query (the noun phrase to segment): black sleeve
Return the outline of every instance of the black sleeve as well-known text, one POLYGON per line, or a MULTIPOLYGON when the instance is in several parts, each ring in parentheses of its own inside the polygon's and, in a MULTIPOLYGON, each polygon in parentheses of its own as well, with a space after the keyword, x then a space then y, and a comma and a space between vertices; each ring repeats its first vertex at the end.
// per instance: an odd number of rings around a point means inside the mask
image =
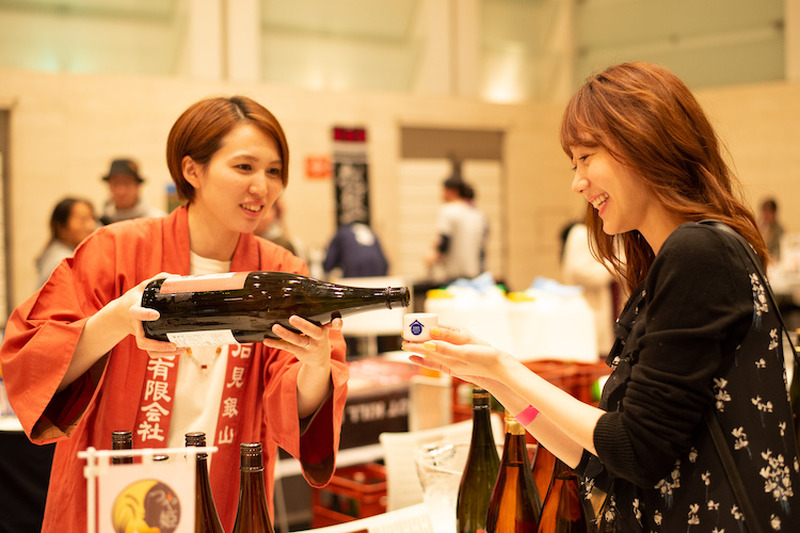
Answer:
POLYGON ((442 234, 440 237, 439 243, 437 249, 440 254, 445 254, 448 252, 450 245, 450 236, 442 234))
POLYGON ((633 339, 639 362, 633 366, 620 412, 610 412, 600 418, 594 432, 594 442, 598 456, 610 473, 644 487, 651 487, 668 473, 677 458, 688 452, 705 411, 713 404, 712 378, 724 358, 733 356, 734 350, 749 328, 753 311, 752 290, 745 264, 734 243, 705 226, 690 224, 682 226, 667 239, 656 258, 644 286, 646 291, 644 308, 637 317, 639 334, 633 339))

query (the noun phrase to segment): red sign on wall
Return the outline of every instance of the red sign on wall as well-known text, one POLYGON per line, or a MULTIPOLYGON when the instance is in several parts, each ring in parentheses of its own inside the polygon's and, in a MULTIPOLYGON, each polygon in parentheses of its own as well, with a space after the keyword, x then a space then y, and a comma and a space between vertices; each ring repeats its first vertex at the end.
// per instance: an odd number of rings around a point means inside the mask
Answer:
POLYGON ((305 174, 308 179, 327 179, 331 177, 331 160, 330 156, 324 155, 310 155, 305 157, 305 174))

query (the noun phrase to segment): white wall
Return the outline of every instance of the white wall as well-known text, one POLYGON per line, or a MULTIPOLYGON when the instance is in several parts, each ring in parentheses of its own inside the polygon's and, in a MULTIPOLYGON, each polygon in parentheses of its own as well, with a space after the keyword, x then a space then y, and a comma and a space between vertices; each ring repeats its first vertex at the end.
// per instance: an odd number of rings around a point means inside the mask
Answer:
MULTIPOLYGON (((290 227, 311 247, 324 247, 334 230, 333 184, 328 180, 307 180, 302 172, 305 156, 331 153, 330 128, 336 124, 364 125, 368 129, 373 221, 393 265, 402 264, 398 241, 404 220, 399 215, 400 130, 402 126, 499 130, 504 132, 503 172, 506 185, 502 199, 506 228, 503 276, 514 290, 526 287, 536 275, 558 277, 558 233, 564 223, 582 212, 582 201, 570 192, 570 163, 561 151, 557 138, 563 103, 516 105, 487 104, 471 100, 376 93, 341 93, 307 92, 291 88, 256 84, 229 84, 142 77, 59 75, 0 70, 0 107, 11 109, 11 141, 10 158, 11 246, 14 302, 18 303, 35 288, 34 259, 47 240, 47 221, 53 205, 66 194, 86 195, 99 207, 107 192, 101 177, 115 155, 136 156, 147 179, 143 192, 152 204, 163 203, 165 186, 170 182, 164 160, 165 137, 173 121, 190 103, 209 95, 243 93, 254 97, 275 112, 287 131, 291 148, 290 183, 285 198, 290 227)), ((779 83, 703 91, 698 94, 728 147, 754 206, 765 194, 778 194, 787 230, 800 230, 800 212, 790 208, 800 188, 796 174, 800 165, 800 85, 779 83)))

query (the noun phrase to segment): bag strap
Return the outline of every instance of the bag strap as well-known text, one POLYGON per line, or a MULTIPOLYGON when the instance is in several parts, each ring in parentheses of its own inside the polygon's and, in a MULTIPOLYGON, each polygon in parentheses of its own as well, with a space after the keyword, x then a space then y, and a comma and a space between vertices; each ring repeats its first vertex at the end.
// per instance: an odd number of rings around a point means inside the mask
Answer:
MULTIPOLYGON (((753 533, 759 533, 763 532, 743 481, 736 466, 718 419, 711 408, 705 414, 705 420, 732 489, 741 510, 745 517, 745 522, 749 530, 753 533)), ((752 247, 741 235, 725 224, 712 220, 704 220, 699 223, 711 226, 731 235, 742 245, 751 260, 756 271, 761 279, 763 285, 781 325, 795 358, 795 370, 800 369, 799 358, 779 310, 773 293, 763 269, 761 263, 752 247)))
POLYGON ((704 220, 699 223, 716 228, 736 238, 745 250, 752 262, 754 267, 761 279, 763 285, 773 307, 791 350, 794 357, 795 369, 800 370, 800 357, 789 334, 788 330, 778 307, 775 297, 761 263, 751 245, 740 234, 724 223, 714 220, 704 220))
POLYGON ((746 488, 737 468, 734 460, 726 441, 717 417, 709 409, 705 416, 706 423, 734 494, 741 510, 745 517, 745 523, 748 529, 752 533, 764 533, 758 520, 755 511, 751 502, 746 488))

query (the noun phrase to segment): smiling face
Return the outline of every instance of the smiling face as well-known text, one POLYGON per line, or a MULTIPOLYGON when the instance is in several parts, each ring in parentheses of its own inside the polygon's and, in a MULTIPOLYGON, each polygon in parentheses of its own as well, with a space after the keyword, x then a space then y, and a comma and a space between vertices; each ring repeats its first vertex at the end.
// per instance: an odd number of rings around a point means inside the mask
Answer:
POLYGON ((248 122, 236 126, 222 138, 219 149, 215 152, 207 165, 201 166, 187 156, 183 159, 183 176, 195 188, 195 196, 190 205, 189 215, 191 246, 194 252, 204 257, 229 261, 241 233, 253 233, 263 215, 272 205, 283 190, 282 173, 283 165, 276 140, 248 122))
POLYGON ((635 231, 640 232, 656 254, 667 236, 682 223, 689 220, 668 210, 655 193, 647 184, 645 178, 615 158, 607 148, 595 143, 589 143, 570 147, 575 174, 572 183, 572 191, 583 196, 595 210, 596 215, 601 219, 603 232, 610 236, 635 231))
POLYGON ((571 148, 575 174, 572 184, 572 191, 581 195, 592 205, 603 222, 603 231, 607 234, 612 235, 640 229, 645 223, 647 213, 654 202, 644 182, 630 169, 615 159, 605 147, 598 145, 580 145, 571 148))

